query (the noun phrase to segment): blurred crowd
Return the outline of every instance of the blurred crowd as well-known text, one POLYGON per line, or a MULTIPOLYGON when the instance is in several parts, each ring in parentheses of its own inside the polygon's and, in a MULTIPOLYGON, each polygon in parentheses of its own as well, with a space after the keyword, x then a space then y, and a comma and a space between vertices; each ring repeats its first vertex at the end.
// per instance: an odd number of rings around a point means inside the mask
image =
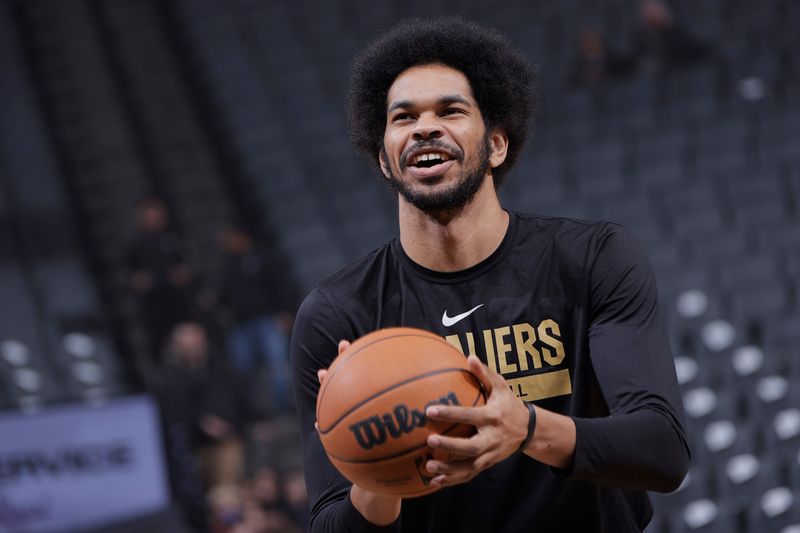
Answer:
POLYGON ((603 33, 592 27, 585 27, 578 36, 575 55, 568 74, 568 81, 572 86, 593 87, 601 85, 611 80, 639 74, 654 74, 696 63, 711 56, 712 50, 709 45, 692 35, 677 22, 669 5, 661 0, 642 0, 638 5, 638 25, 633 35, 629 37, 629 49, 615 49, 603 33))
POLYGON ((294 433, 294 408, 289 366, 288 343, 292 325, 294 301, 287 284, 283 283, 275 261, 242 227, 226 227, 218 237, 220 263, 216 279, 201 279, 187 260, 186 245, 171 225, 167 205, 158 197, 148 197, 138 202, 136 216, 137 228, 124 257, 124 276, 128 289, 134 295, 146 333, 150 357, 137 365, 143 385, 160 401, 165 447, 173 495, 196 531, 251 533, 304 531, 307 508, 304 480, 298 461, 286 460, 278 442, 283 425, 294 433))

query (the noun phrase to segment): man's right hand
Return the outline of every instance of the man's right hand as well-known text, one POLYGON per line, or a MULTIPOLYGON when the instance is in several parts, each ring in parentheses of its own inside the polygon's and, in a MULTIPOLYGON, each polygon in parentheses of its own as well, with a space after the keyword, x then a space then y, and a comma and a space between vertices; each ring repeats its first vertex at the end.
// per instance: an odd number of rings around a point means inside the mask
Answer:
MULTIPOLYGON (((396 496, 371 492, 354 484, 351 489, 350 494, 350 498, 353 505, 360 514, 368 521, 379 526, 385 526, 391 524, 398 518, 401 508, 401 498, 396 496)), ((341 340, 338 345, 338 354, 340 355, 350 347, 351 343, 346 340, 341 340)), ((321 385, 327 377, 328 369, 320 369, 316 372, 321 385)))

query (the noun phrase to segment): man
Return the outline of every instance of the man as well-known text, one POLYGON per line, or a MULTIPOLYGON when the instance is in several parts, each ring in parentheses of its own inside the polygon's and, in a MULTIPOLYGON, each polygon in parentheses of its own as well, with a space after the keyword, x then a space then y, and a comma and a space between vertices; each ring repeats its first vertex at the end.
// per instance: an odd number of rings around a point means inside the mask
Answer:
POLYGON ((224 255, 224 266, 219 291, 220 302, 227 307, 231 314, 232 321, 227 341, 232 363, 241 376, 251 376, 260 359, 268 368, 270 408, 278 415, 293 409, 288 352, 288 335, 293 317, 285 310, 293 307, 290 289, 285 283, 275 284, 280 275, 275 260, 254 244, 249 234, 237 227, 230 227, 225 230, 220 239, 224 255))
POLYGON ((642 531, 653 515, 645 490, 671 491, 678 486, 688 468, 689 454, 672 358, 659 313, 655 284, 647 258, 617 225, 518 214, 502 210, 495 191, 521 150, 535 103, 532 72, 523 55, 497 33, 457 19, 404 22, 370 45, 355 61, 350 89, 350 114, 353 142, 376 160, 389 184, 398 192, 400 236, 321 283, 300 306, 293 337, 292 352, 313 531, 493 532, 556 531, 642 531), (432 434, 427 444, 467 458, 456 462, 429 461, 426 467, 441 490, 426 497, 404 500, 351 486, 329 463, 313 425, 318 383, 338 351, 347 350, 347 342, 373 330, 398 324, 435 331, 470 356, 469 364, 488 392, 486 407, 429 407, 427 417, 473 424, 478 432, 468 440, 432 434))
POLYGON ((676 21, 670 8, 663 0, 642 0, 638 5, 639 26, 633 37, 633 57, 640 71, 647 73, 662 73, 674 68, 684 67, 703 60, 709 58, 712 50, 704 43, 694 37, 676 21))
POLYGON ((165 204, 160 198, 148 196, 138 202, 136 208, 137 233, 126 251, 125 263, 129 273, 129 285, 136 295, 141 298, 142 313, 148 328, 153 353, 158 353, 173 327, 181 321, 190 318, 190 307, 188 294, 192 280, 192 274, 185 260, 181 239, 170 227, 169 213, 165 204))
POLYGON ((164 365, 150 376, 149 388, 159 399, 162 415, 172 483, 176 496, 188 519, 199 530, 206 530, 207 510, 203 490, 234 485, 240 480, 243 460, 242 432, 250 410, 247 398, 243 395, 236 376, 215 350, 206 330, 200 323, 180 322, 173 328, 167 340, 164 365))

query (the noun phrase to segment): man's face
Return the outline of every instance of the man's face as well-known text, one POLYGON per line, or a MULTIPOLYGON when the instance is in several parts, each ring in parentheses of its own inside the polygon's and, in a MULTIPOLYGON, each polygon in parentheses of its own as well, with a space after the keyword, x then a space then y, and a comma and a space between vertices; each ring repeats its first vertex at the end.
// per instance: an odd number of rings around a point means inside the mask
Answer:
POLYGON ((207 361, 208 347, 208 340, 205 331, 200 325, 193 323, 183 323, 176 326, 172 334, 172 348, 175 354, 184 365, 191 367, 196 367, 201 366, 207 361))
POLYGON ((166 229, 168 218, 166 208, 162 202, 155 200, 150 200, 140 205, 138 211, 139 223, 139 227, 147 231, 162 231, 166 229))
POLYGON ((407 201, 422 211, 440 211, 459 208, 470 201, 490 174, 491 167, 498 165, 493 149, 493 137, 487 134, 483 119, 466 76, 458 70, 439 64, 413 66, 400 74, 389 89, 387 99, 387 120, 384 135, 384 146, 380 155, 383 171, 393 188, 407 201))

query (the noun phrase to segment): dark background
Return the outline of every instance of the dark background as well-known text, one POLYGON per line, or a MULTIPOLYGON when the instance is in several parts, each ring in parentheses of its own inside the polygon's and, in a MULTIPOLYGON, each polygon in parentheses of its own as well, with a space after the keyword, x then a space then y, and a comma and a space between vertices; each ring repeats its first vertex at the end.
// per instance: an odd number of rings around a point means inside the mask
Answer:
MULTIPOLYGON (((347 141, 344 101, 351 57, 378 31, 407 16, 459 15, 501 29, 539 68, 543 105, 533 137, 501 192, 505 206, 524 211, 622 222, 644 243, 655 265, 695 449, 691 475, 676 495, 654 497, 658 512, 650 531, 685 531, 711 517, 698 531, 775 531, 800 521, 800 349, 800 3, 789 0, 683 0, 670 3, 668 20, 648 24, 635 0, 482 1, 53 0, 0 1, 0 407, 32 414, 51 403, 100 402, 117 395, 150 390, 166 405, 187 400, 163 391, 172 326, 178 323, 200 324, 209 340, 213 378, 226 374, 248 405, 226 419, 224 405, 211 407, 239 438, 244 471, 230 506, 213 504, 207 469, 195 477, 172 473, 177 513, 199 528, 232 531, 222 511, 257 501, 274 525, 257 525, 253 531, 289 531, 304 519, 291 495, 300 467, 292 410, 275 405, 269 364, 261 361, 245 382, 230 367, 228 342, 239 321, 236 306, 222 297, 227 258, 220 236, 234 225, 249 234, 268 268, 262 315, 274 317, 285 337, 293 310, 315 283, 396 234, 395 201, 372 166, 354 153, 347 141), (157 257, 187 274, 173 295, 181 304, 159 323, 133 278, 142 265, 130 257, 137 238, 136 209, 144 198, 158 198, 169 215, 168 233, 180 252, 157 257), (277 496, 260 498, 254 477, 274 475, 277 496), (729 473, 752 459, 756 462, 751 476, 736 484, 729 473), (198 486, 194 498, 176 488, 182 478, 198 486)), ((194 412, 205 440, 184 451, 189 458, 224 441, 205 430, 194 412)))

